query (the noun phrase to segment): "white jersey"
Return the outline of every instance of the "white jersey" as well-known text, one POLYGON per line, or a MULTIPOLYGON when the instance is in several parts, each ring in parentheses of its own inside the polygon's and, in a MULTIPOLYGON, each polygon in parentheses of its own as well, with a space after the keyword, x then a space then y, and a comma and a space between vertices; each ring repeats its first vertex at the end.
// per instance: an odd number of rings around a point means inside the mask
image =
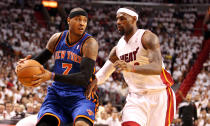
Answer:
MULTIPOLYGON (((123 60, 128 63, 134 65, 142 65, 149 64, 148 51, 144 49, 141 40, 143 35, 145 31, 146 30, 140 29, 138 29, 134 35, 130 38, 128 42, 125 41, 124 36, 122 36, 118 43, 116 47, 116 54, 119 59, 123 60)), ((132 72, 129 72, 123 71, 123 75, 125 80, 128 85, 129 89, 129 92, 139 93, 139 92, 151 90, 155 90, 164 89, 167 87, 165 83, 163 81, 165 80, 162 80, 164 76, 165 75, 145 75, 132 72)), ((167 74, 166 77, 168 74, 167 72, 167 74)))

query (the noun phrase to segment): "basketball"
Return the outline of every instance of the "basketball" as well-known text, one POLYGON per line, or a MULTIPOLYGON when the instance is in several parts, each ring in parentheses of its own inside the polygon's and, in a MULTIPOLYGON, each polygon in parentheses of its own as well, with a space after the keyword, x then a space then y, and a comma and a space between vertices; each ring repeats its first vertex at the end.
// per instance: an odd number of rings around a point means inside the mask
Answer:
POLYGON ((33 75, 35 75, 42 74, 42 70, 41 69, 42 65, 38 62, 34 60, 27 60, 23 62, 17 69, 17 75, 18 79, 21 83, 22 84, 25 86, 32 86, 31 82, 33 81, 33 75))

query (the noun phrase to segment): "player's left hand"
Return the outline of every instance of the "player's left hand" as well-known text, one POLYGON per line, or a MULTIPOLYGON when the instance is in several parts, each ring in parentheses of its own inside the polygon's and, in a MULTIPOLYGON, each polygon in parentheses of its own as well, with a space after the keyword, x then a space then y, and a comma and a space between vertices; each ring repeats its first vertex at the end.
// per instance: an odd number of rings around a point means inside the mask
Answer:
POLYGON ((24 59, 19 59, 19 61, 18 61, 15 69, 15 73, 19 72, 18 71, 18 69, 21 69, 22 65, 20 65, 24 63, 24 61, 29 60, 32 56, 31 55, 27 55, 24 59))
POLYGON ((121 71, 126 70, 124 71, 131 72, 133 71, 133 65, 131 65, 122 60, 119 60, 114 63, 114 68, 115 66, 116 70, 121 71))
POLYGON ((97 79, 94 79, 88 86, 85 92, 85 95, 87 99, 91 99, 91 95, 96 93, 97 87, 97 79))
POLYGON ((32 81, 32 85, 35 86, 40 85, 42 83, 51 79, 52 73, 49 71, 45 69, 44 69, 43 65, 41 68, 42 72, 42 74, 36 75, 33 76, 33 80, 35 81, 32 81))

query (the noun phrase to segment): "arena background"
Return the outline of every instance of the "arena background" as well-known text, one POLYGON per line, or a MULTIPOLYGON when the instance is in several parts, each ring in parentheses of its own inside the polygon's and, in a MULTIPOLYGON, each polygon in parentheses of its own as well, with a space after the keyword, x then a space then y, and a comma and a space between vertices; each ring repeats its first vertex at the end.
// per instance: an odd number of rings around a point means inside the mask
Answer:
MULTIPOLYGON (((172 126, 181 126, 181 121, 178 116, 178 112, 180 104, 188 93, 192 95, 192 102, 194 102, 197 108, 197 116, 198 114, 197 126, 210 126, 210 105, 209 101, 210 97, 210 72, 210 61, 209 57, 210 45, 210 8, 210 0, 153 0, 149 1, 145 0, 112 1, 90 0, 60 0, 54 1, 28 0, 1 0, 0 4, 0 82, 0 126, 13 126, 20 119, 37 113, 46 94, 46 87, 52 82, 48 82, 36 88, 28 88, 24 87, 18 82, 14 70, 18 59, 22 58, 29 54, 36 55, 44 48, 48 40, 53 33, 65 30, 67 28, 66 19, 67 15, 72 8, 76 7, 80 7, 87 10, 89 19, 87 32, 93 35, 99 43, 99 53, 97 61, 97 71, 102 66, 107 58, 111 48, 114 46, 120 37, 116 27, 116 12, 119 7, 128 6, 134 7, 138 12, 140 16, 138 23, 139 28, 148 29, 157 34, 160 40, 162 54, 166 68, 173 76, 175 83, 173 87, 176 93, 177 105, 177 113, 173 122, 172 126)), ((105 84, 99 87, 98 92, 100 99, 100 105, 96 123, 97 126, 107 125, 114 119, 121 121, 121 110, 124 104, 127 93, 127 87, 120 73, 114 73, 105 84)), ((51 70, 53 67, 53 58, 44 66, 51 70)))

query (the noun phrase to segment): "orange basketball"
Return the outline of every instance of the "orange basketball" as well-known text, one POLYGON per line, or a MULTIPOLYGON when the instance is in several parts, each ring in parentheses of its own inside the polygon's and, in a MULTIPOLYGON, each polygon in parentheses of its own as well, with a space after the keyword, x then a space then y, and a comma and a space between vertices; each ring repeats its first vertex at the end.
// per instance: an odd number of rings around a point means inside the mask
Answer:
POLYGON ((42 65, 38 62, 34 60, 30 60, 32 59, 28 60, 27 60, 22 63, 20 63, 22 64, 18 66, 17 71, 17 76, 19 81, 25 86, 32 86, 31 82, 33 81, 33 75, 35 75, 42 74, 42 70, 41 69, 42 65))

